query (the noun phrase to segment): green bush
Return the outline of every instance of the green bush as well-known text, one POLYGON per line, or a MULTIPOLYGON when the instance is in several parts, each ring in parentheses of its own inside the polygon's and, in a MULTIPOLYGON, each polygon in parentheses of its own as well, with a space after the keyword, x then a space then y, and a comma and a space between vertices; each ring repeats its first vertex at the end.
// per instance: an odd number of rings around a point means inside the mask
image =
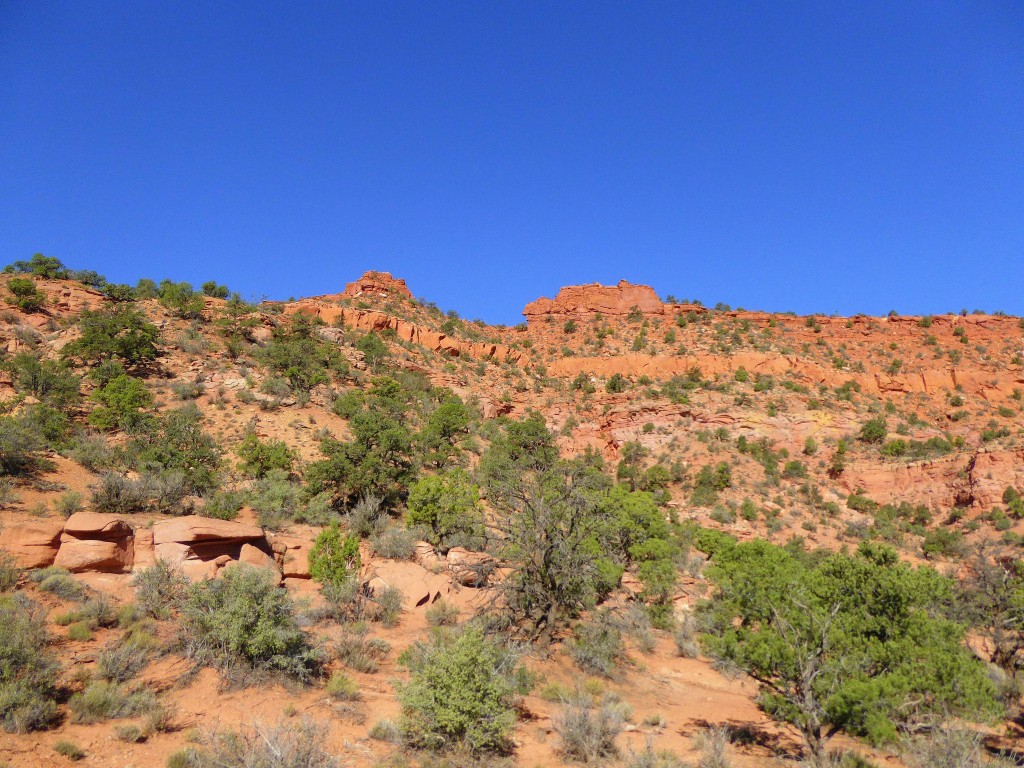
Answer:
POLYGON ((203 296, 195 292, 191 285, 186 282, 175 283, 169 280, 162 280, 158 287, 158 296, 160 304, 177 316, 186 319, 192 319, 200 317, 204 304, 203 296))
POLYGON ((38 290, 35 281, 29 278, 11 278, 7 285, 11 295, 6 298, 7 303, 29 313, 35 312, 42 308, 45 303, 45 294, 38 290))
POLYGON ((606 392, 614 394, 625 392, 629 387, 629 380, 620 373, 614 373, 607 381, 605 386, 606 392))
POLYGON ((100 429, 110 429, 117 428, 127 432, 140 426, 145 418, 144 410, 153 405, 153 397, 142 381, 124 373, 113 378, 93 392, 92 397, 98 404, 89 415, 89 423, 100 429))
POLYGON ((86 589, 65 569, 54 565, 31 573, 30 578, 39 585, 39 590, 51 593, 64 600, 85 600, 86 589))
POLYGON ((434 475, 423 477, 411 486, 407 502, 408 506, 407 522, 410 527, 423 526, 427 531, 427 539, 443 553, 454 546, 463 546, 473 549, 479 549, 483 538, 483 518, 478 488, 464 469, 457 468, 434 475))
POLYGON ((114 719, 137 716, 144 713, 156 706, 156 700, 152 692, 144 688, 127 688, 115 683, 100 681, 93 681, 86 686, 84 690, 73 695, 68 703, 72 716, 72 722, 88 724, 114 719))
POLYGON ((78 761, 84 759, 86 755, 85 751, 81 749, 78 745, 71 741, 66 739, 62 739, 57 741, 54 745, 54 751, 72 761, 78 761))
POLYGON ((200 663, 226 668, 240 664, 255 670, 278 671, 302 681, 308 681, 320 674, 324 660, 322 652, 312 647, 297 623, 291 600, 285 590, 272 584, 270 573, 260 569, 238 564, 218 579, 194 584, 189 589, 182 611, 181 639, 186 655, 200 663))
POLYGON ((215 485, 216 475, 221 463, 221 450, 214 439, 203 431, 203 415, 194 404, 190 403, 177 409, 168 411, 147 427, 147 431, 133 438, 126 447, 127 458, 133 467, 140 471, 161 474, 168 470, 177 471, 181 474, 186 492, 198 494, 215 485))
POLYGON ((3 269, 4 273, 16 273, 31 274, 42 279, 67 279, 69 274, 61 260, 56 257, 50 257, 40 253, 35 253, 28 261, 22 260, 17 260, 3 269))
POLYGON ((81 336, 65 346, 61 353, 64 359, 76 359, 86 365, 114 359, 133 365, 137 365, 153 359, 158 355, 156 345, 159 338, 159 331, 142 313, 129 307, 117 307, 113 309, 83 311, 76 324, 81 336))
POLYGON ((0 552, 0 593, 13 589, 17 583, 22 569, 18 568, 13 558, 5 553, 0 552))
POLYGON ((331 371, 344 372, 348 367, 339 350, 333 345, 325 342, 316 336, 315 327, 309 319, 300 314, 292 317, 291 322, 274 327, 270 341, 258 354, 258 359, 273 372, 284 377, 294 391, 308 392, 317 386, 329 382, 331 371))
POLYGON ((309 568, 311 578, 325 585, 342 583, 350 580, 360 567, 359 539, 353 535, 343 536, 336 521, 318 535, 309 553, 309 568))
POLYGON ((45 447, 45 441, 39 430, 26 418, 19 416, 0 416, 0 475, 18 475, 30 472, 37 468, 40 462, 37 452, 45 447))
POLYGON ((507 651, 485 637, 479 629, 472 628, 456 634, 436 633, 428 643, 416 643, 402 659, 411 671, 410 681, 399 685, 398 694, 402 709, 401 729, 406 740, 411 746, 435 750, 463 746, 473 753, 490 752, 504 753, 511 750, 511 736, 516 720, 513 699, 517 689, 507 651))
POLYGON ((58 664, 47 650, 46 614, 41 607, 19 595, 0 597, 0 727, 9 732, 26 732, 46 728, 59 718, 56 701, 58 664))
POLYGON ((242 461, 240 469, 247 474, 256 478, 264 478, 268 472, 275 469, 290 473, 296 457, 294 452, 290 449, 284 441, 277 440, 261 441, 254 432, 248 432, 238 447, 236 453, 242 461))
POLYGON ((64 363, 41 359, 35 355, 27 352, 19 352, 5 366, 12 374, 14 387, 19 393, 30 394, 46 404, 59 409, 67 409, 77 404, 80 399, 80 377, 74 376, 64 363))
POLYGON ((177 566, 163 559, 157 559, 154 565, 137 572, 132 579, 137 605, 147 614, 158 619, 168 618, 184 601, 189 582, 177 566))
POLYGON ((863 425, 858 435, 860 440, 864 442, 878 444, 882 443, 885 439, 888 433, 886 421, 884 416, 879 416, 870 420, 863 425))
POLYGON ((326 685, 326 691, 328 695, 335 699, 352 701, 359 700, 361 696, 360 690, 358 684, 342 672, 335 672, 331 676, 326 685))
POLYGON ((952 604, 952 583, 928 567, 914 568, 899 562, 894 549, 874 544, 862 544, 856 556, 839 553, 808 554, 799 549, 777 547, 759 540, 717 550, 706 573, 718 591, 701 608, 707 633, 703 638, 708 651, 750 673, 762 686, 761 703, 768 713, 796 725, 814 757, 822 755, 829 736, 840 729, 880 742, 894 740, 900 727, 910 727, 934 715, 967 714, 982 718, 996 713, 993 689, 980 662, 963 648, 964 628, 942 615, 942 607, 952 604))

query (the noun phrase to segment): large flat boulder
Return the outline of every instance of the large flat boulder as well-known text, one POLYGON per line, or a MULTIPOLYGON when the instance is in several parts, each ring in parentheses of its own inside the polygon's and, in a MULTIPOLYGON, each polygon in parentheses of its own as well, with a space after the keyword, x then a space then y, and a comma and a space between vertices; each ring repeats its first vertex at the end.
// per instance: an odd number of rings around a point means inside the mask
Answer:
POLYGON ((264 539, 264 530, 258 526, 248 524, 193 515, 156 523, 153 527, 153 543, 158 546, 168 543, 179 543, 190 544, 202 542, 221 542, 228 543, 258 541, 264 539))
POLYGON ((63 529, 63 521, 49 520, 39 520, 37 521, 15 522, 5 523, 0 533, 0 549, 12 556, 17 566, 23 568, 41 568, 53 564, 59 549, 61 533, 63 529))
POLYGON ((125 537, 115 540, 91 539, 81 539, 65 534, 61 537, 60 548, 53 563, 72 572, 98 571, 120 573, 131 569, 133 561, 133 538, 125 537))
POLYGON ((133 536, 133 528, 128 522, 116 515, 90 512, 77 512, 69 517, 62 528, 64 533, 80 539, 118 539, 133 536))

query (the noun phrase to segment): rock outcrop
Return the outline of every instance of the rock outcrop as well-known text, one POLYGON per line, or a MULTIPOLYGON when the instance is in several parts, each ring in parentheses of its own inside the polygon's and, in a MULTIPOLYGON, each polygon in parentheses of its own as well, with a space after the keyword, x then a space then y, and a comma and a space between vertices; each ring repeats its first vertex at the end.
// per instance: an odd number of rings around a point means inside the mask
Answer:
POLYGON ((21 568, 42 568, 53 564, 59 549, 61 536, 64 527, 62 521, 48 520, 21 522, 8 522, 0 532, 0 551, 5 552, 13 558, 16 565, 21 568))
POLYGON ((132 569, 134 561, 134 533, 131 525, 116 515, 85 512, 74 513, 66 522, 60 538, 60 547, 53 564, 74 572, 96 571, 105 572, 124 572, 132 569))
POLYGON ((398 297, 403 298, 412 298, 412 294, 408 288, 404 279, 394 278, 389 272, 371 271, 366 272, 357 280, 346 285, 345 291, 340 296, 344 298, 357 298, 369 296, 384 298, 398 297))
POLYGON ((585 285, 563 287, 553 300, 543 297, 527 304, 523 311, 529 323, 550 319, 580 319, 599 313, 608 317, 624 317, 637 310, 644 315, 661 315, 666 313, 672 305, 665 305, 650 286, 632 284, 622 279, 616 286, 606 286, 596 283, 585 285))
MULTIPOLYGON (((510 360, 520 361, 522 353, 502 344, 487 342, 477 342, 460 339, 418 325, 411 322, 379 311, 353 309, 339 305, 323 297, 314 299, 304 299, 285 306, 284 314, 302 313, 320 318, 329 326, 342 326, 364 331, 393 331, 399 340, 411 343, 450 357, 469 357, 475 359, 493 358, 501 361, 510 360)), ((336 341, 333 327, 319 329, 326 340, 336 341)))

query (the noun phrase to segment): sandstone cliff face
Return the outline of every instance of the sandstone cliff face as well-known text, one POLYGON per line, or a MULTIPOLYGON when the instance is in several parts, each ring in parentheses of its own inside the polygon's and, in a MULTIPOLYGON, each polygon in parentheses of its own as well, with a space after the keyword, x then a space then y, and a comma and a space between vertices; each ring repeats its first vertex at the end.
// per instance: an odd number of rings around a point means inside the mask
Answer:
POLYGON ((943 393, 957 388, 990 400, 1010 397, 1015 389, 1024 389, 1024 371, 1011 369, 984 371, 953 368, 930 368, 906 373, 868 372, 850 372, 827 368, 817 363, 796 357, 769 353, 741 352, 731 355, 700 354, 677 356, 634 354, 600 357, 568 357, 553 361, 548 367, 549 374, 570 378, 584 372, 606 378, 617 373, 626 376, 646 375, 653 378, 670 378, 698 368, 703 375, 732 374, 742 368, 750 373, 778 376, 791 374, 809 384, 839 387, 850 381, 855 382, 865 393, 943 393))
POLYGON ((352 309, 321 299, 305 299, 285 306, 285 314, 302 313, 318 317, 329 325, 339 325, 364 331, 378 331, 393 330, 397 338, 452 357, 466 356, 476 359, 492 358, 503 361, 507 359, 519 361, 523 354, 504 345, 486 342, 474 342, 455 338, 379 311, 352 309))
POLYGON ((346 285, 346 289, 340 296, 344 298, 376 297, 381 298, 404 298, 411 299, 412 295, 404 279, 394 278, 389 272, 368 271, 359 279, 346 285))
POLYGON ((529 322, 533 323, 548 318, 582 318, 599 313, 608 317, 624 317, 637 308, 643 315, 661 315, 666 313, 668 305, 664 305, 650 286, 633 284, 622 279, 616 286, 604 286, 596 283, 587 285, 562 287, 555 299, 540 298, 526 305, 523 312, 529 322))

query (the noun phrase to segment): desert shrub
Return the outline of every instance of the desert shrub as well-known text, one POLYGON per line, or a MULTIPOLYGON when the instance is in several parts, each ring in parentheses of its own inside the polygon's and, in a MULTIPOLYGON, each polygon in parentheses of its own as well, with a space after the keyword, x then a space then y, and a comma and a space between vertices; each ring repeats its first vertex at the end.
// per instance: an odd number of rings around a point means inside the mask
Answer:
POLYGON ((157 354, 156 344, 159 338, 159 331, 141 312, 129 307, 118 307, 98 311, 86 310, 80 316, 76 324, 81 336, 68 344, 62 350, 63 359, 76 359, 85 364, 94 364, 107 360, 116 359, 132 365, 136 365, 155 358, 157 354))
POLYGON ((13 589, 17 583, 21 573, 21 569, 17 567, 13 558, 5 553, 0 552, 0 593, 13 589))
POLYGON ((457 468, 434 475, 423 477, 411 486, 409 491, 407 521, 410 527, 416 526, 426 528, 426 538, 443 553, 453 546, 465 546, 472 549, 479 549, 483 539, 483 519, 478 489, 464 469, 457 468))
POLYGON ((960 532, 952 529, 939 527, 927 531, 921 544, 921 550, 926 558, 931 559, 938 557, 956 557, 963 554, 963 538, 960 532))
POLYGON ((82 691, 73 695, 68 703, 72 716, 72 722, 87 724, 126 717, 131 717, 144 713, 157 704, 152 692, 144 688, 127 688, 115 683, 100 681, 93 681, 82 691))
POLYGON ((309 553, 309 568, 311 578, 323 584, 337 584, 349 581, 360 566, 359 541, 357 537, 352 535, 343 536, 336 521, 318 535, 309 553))
POLYGON ((66 409, 77 404, 80 399, 80 378, 74 375, 63 363, 41 359, 34 354, 27 352, 19 352, 4 365, 11 373, 14 387, 19 393, 30 394, 47 405, 60 409, 66 409))
POLYGON ((372 494, 366 494, 359 497, 344 516, 349 531, 358 537, 364 538, 379 534, 387 526, 389 519, 382 497, 372 494))
POLYGON ((308 392, 318 385, 329 382, 329 372, 336 371, 343 372, 346 367, 343 356, 335 346, 325 342, 316 335, 314 326, 309 318, 296 314, 288 324, 282 324, 273 329, 271 340, 258 353, 259 360, 273 372, 285 378, 293 390, 299 392, 308 392))
POLYGON ((460 611, 459 607, 449 603, 444 600, 439 600, 432 605, 425 611, 425 615, 428 625, 435 627, 442 626, 455 626, 458 622, 460 611))
POLYGON ((17 307, 23 311, 30 313, 38 311, 45 303, 45 294, 38 290, 35 281, 29 278, 11 278, 8 282, 7 287, 11 295, 6 298, 7 303, 17 307))
POLYGON ((714 466, 706 464, 700 471, 695 481, 690 501, 697 506, 712 506, 717 500, 719 492, 731 487, 732 481, 731 468, 727 463, 721 462, 714 466))
POLYGON ((289 474, 296 458, 293 451, 282 441, 277 440, 261 441, 254 432, 248 432, 238 447, 236 453, 242 461, 240 468, 245 473, 260 479, 272 470, 281 470, 289 474))
POLYGON ((142 511, 146 509, 149 498, 149 489, 146 482, 140 479, 133 479, 117 473, 105 473, 100 478, 99 485, 92 487, 91 498, 92 505, 96 511, 119 514, 123 514, 142 511))
POLYGON ((172 768, 338 768, 339 762, 325 750, 328 730, 326 725, 303 717, 298 723, 281 722, 275 725, 256 723, 248 728, 211 733, 201 738, 202 748, 176 753, 181 756, 172 768))
POLYGON ((685 614, 678 622, 673 632, 673 637, 676 647, 676 651, 679 656, 686 658, 696 658, 699 654, 700 650, 697 638, 697 622, 691 614, 685 614))
POLYGON ((0 416, 0 475, 18 475, 30 472, 38 466, 40 460, 35 453, 45 447, 44 435, 24 416, 0 416))
POLYGON ((66 569, 54 566, 33 572, 29 577, 39 585, 39 589, 52 594, 64 600, 81 600, 85 598, 86 590, 66 569))
POLYGON ((220 579, 190 585, 182 611, 181 641, 186 654, 199 663, 210 664, 223 668, 240 664, 256 670, 278 671, 302 681, 308 681, 319 674, 323 664, 323 653, 311 646, 296 621, 291 600, 285 590, 273 584, 268 573, 260 569, 239 565, 225 572, 220 579))
POLYGON ((91 397, 98 404, 89 415, 89 424, 100 429, 120 429, 126 431, 134 430, 141 426, 146 417, 144 410, 153 405, 153 397, 142 380, 122 373, 111 379, 93 392, 91 397))
POLYGON ((302 487, 289 479, 289 473, 282 469, 272 469, 254 483, 250 498, 251 506, 257 511, 260 524, 272 530, 279 530, 289 524, 295 517, 304 504, 304 495, 302 487))
POLYGON ((335 655, 345 666, 359 672, 368 673, 373 673, 378 670, 380 661, 390 648, 385 641, 368 637, 368 628, 365 622, 357 622, 343 628, 340 636, 335 646, 335 655))
POLYGON ((708 727, 699 731, 694 740, 696 746, 701 752, 697 768, 731 768, 732 763, 728 756, 728 747, 730 743, 730 733, 726 727, 708 727))
POLYGON ((54 743, 54 751, 62 756, 67 758, 72 761, 78 761, 86 758, 86 752, 79 747, 76 743, 66 739, 61 739, 54 743))
POLYGON ((115 463, 116 453, 103 435, 97 434, 79 433, 66 451, 66 455, 91 471, 98 471, 110 468, 115 463))
POLYGON ((620 630, 612 624, 607 614, 602 614, 593 621, 581 623, 575 628, 573 640, 569 643, 568 650, 570 656, 578 667, 585 672, 610 678, 615 674, 617 667, 626 662, 627 658, 620 630))
POLYGON ((143 729, 138 726, 133 724, 117 726, 114 729, 114 735, 120 741, 127 743, 138 743, 144 741, 148 737, 143 729))
POLYGON ((410 681, 399 685, 398 694, 402 709, 400 728, 410 746, 435 750, 460 745, 473 753, 510 751, 511 736, 516 720, 513 699, 517 689, 515 679, 515 661, 507 651, 485 637, 479 629, 471 628, 459 633, 436 633, 428 643, 418 642, 402 657, 411 674, 410 681))
POLYGON ((154 421, 151 428, 131 440, 126 447, 127 456, 132 466, 141 472, 156 474, 172 471, 181 473, 185 489, 192 494, 199 494, 215 485, 216 474, 221 462, 221 450, 214 439, 202 430, 203 415, 194 404, 190 403, 177 409, 168 411, 154 421))
POLYGON ((117 613, 116 606, 108 595, 100 593, 88 600, 78 607, 56 617, 56 623, 63 625, 75 623, 81 623, 90 629, 113 626, 117 621, 117 613))
POLYGON ((157 293, 160 304, 177 316, 186 319, 199 318, 204 307, 203 294, 198 294, 188 282, 178 282, 178 283, 165 279, 158 286, 157 293))
POLYGON ((116 683, 124 683, 134 678, 147 664, 149 660, 149 649, 144 645, 129 639, 119 641, 110 645, 102 650, 97 657, 97 673, 105 680, 116 683))
POLYGON ((331 675, 326 685, 326 693, 333 698, 341 700, 354 701, 359 700, 361 696, 358 684, 347 675, 341 672, 336 672, 331 675))
POLYGON ((183 401, 196 400, 204 394, 205 390, 205 385, 200 381, 192 380, 194 381, 176 381, 171 384, 171 391, 176 398, 183 401))
POLYGON ((609 695, 593 695, 581 689, 562 702, 562 709, 553 719, 553 725, 561 740, 561 749, 566 756, 584 763, 596 762, 617 755, 615 740, 624 728, 626 717, 626 708, 616 697, 609 695))
POLYGON ((371 739, 390 743, 399 743, 402 738, 402 733, 400 728, 394 722, 387 720, 380 720, 371 727, 368 734, 371 739))
POLYGON ((79 642, 87 642, 93 640, 93 629, 85 622, 74 622, 68 627, 67 634, 67 638, 72 641, 79 642))
POLYGON ((416 545, 419 538, 420 529, 410 529, 398 526, 390 526, 371 537, 371 545, 375 555, 386 558, 398 560, 410 560, 414 558, 416 545))
POLYGON ((238 513, 248 500, 248 495, 244 490, 219 489, 204 497, 203 516, 226 520, 232 520, 236 518, 238 513))
POLYGON ((879 416, 870 420, 863 425, 858 435, 859 439, 864 442, 876 444, 881 444, 885 439, 888 433, 886 421, 884 416, 879 416))
POLYGON ((403 609, 404 595, 397 587, 386 587, 373 596, 373 601, 376 607, 374 618, 388 628, 392 628, 398 625, 400 615, 403 609))
POLYGON ((83 495, 76 491, 66 491, 57 499, 54 505, 56 512, 66 518, 83 509, 83 495))
POLYGON ((16 594, 11 597, 0 598, 0 727, 9 732, 22 733, 47 727, 59 717, 56 702, 58 665, 46 648, 48 642, 45 611, 38 605, 16 594))
POLYGON ((682 762, 680 758, 669 750, 656 751, 650 739, 645 745, 644 750, 640 752, 630 751, 628 758, 624 764, 625 768, 689 768, 688 764, 682 762))
MULTIPOLYGON (((913 768, 984 768, 994 766, 987 757, 982 733, 955 727, 940 727, 908 740, 903 751, 904 760, 913 768)), ((999 762, 995 765, 1011 765, 1012 763, 999 762)))

